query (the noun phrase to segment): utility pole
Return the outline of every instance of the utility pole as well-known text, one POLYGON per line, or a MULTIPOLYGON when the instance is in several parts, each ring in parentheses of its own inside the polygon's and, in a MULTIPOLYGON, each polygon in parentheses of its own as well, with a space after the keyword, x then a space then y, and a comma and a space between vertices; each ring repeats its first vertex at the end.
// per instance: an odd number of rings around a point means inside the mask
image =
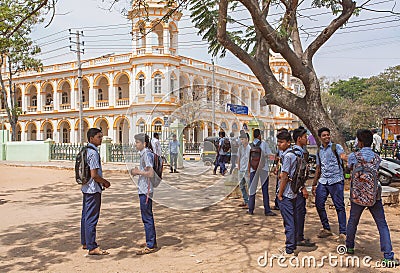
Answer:
POLYGON ((214 61, 215 60, 211 59, 212 63, 212 136, 214 136, 215 132, 215 92, 214 88, 215 76, 215 72, 214 61))
MULTIPOLYGON (((83 145, 84 141, 83 122, 83 106, 82 85, 82 72, 81 53, 84 53, 84 50, 81 51, 81 45, 83 45, 84 45, 84 42, 81 44, 80 39, 81 34, 83 37, 83 31, 76 31, 75 35, 76 37, 76 42, 73 42, 71 38, 70 37, 70 42, 72 43, 76 43, 76 50, 73 50, 71 45, 70 44, 70 49, 71 51, 75 51, 77 54, 78 77, 78 87, 79 109, 79 126, 78 139, 80 144, 83 145)), ((70 34, 72 34, 71 31, 70 29, 70 34)))

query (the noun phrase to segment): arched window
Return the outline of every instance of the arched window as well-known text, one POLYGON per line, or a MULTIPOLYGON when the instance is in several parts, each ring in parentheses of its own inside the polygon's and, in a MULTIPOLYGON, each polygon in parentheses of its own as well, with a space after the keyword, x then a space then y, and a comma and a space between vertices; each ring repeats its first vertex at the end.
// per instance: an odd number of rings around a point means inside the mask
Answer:
POLYGON ((225 122, 222 122, 221 125, 222 130, 223 129, 227 129, 227 126, 225 122))
POLYGON ((156 94, 160 94, 161 92, 161 81, 162 77, 161 74, 157 73, 154 77, 154 93, 156 94))
POLYGON ((98 91, 98 99, 99 101, 103 100, 103 91, 104 90, 100 89, 98 91))
POLYGON ((143 74, 141 74, 138 79, 139 83, 139 94, 145 94, 145 78, 143 74))
POLYGON ((118 87, 118 99, 122 99, 123 95, 122 96, 122 91, 121 87, 118 87))
POLYGON ((86 100, 84 91, 82 91, 82 102, 85 102, 86 100))
POLYGON ((46 132, 46 139, 52 139, 53 135, 52 137, 52 130, 51 129, 47 129, 46 132))
POLYGON ((238 131, 238 127, 237 123, 233 123, 232 127, 232 131, 238 131))
POLYGON ((68 102, 68 93, 67 92, 63 92, 62 95, 62 104, 67 104, 68 102))
POLYGON ((37 106, 37 97, 35 94, 32 98, 31 105, 32 106, 37 106))
POLYGON ((281 70, 279 73, 279 81, 282 82, 284 81, 284 71, 281 70))
POLYGON ((145 122, 143 121, 141 121, 138 126, 138 132, 141 133, 145 133, 145 122))
POLYGON ((46 97, 46 105, 51 105, 53 103, 52 94, 47 94, 46 97))
POLYGON ((67 128, 63 128, 62 134, 63 136, 62 142, 65 143, 69 143, 69 130, 67 128))
POLYGON ((162 130, 162 122, 160 121, 156 121, 154 124, 154 132, 161 132, 162 130))

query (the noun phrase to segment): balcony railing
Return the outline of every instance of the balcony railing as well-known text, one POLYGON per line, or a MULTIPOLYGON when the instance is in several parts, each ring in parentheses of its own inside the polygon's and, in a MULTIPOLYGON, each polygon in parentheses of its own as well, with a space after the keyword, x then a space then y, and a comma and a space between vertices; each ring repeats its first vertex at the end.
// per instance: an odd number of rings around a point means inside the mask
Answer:
POLYGON ((60 107, 61 110, 66 110, 71 109, 71 104, 61 104, 60 107))
POLYGON ((164 54, 164 47, 152 47, 153 53, 156 54, 164 54))
POLYGON ((28 113, 32 112, 36 112, 37 110, 37 106, 28 106, 27 108, 27 112, 30 112, 28 113))
POLYGON ((144 55, 146 52, 146 48, 141 48, 137 49, 137 55, 144 55))
POLYGON ((44 108, 45 113, 46 112, 53 111, 53 107, 54 109, 53 105, 45 105, 44 108))
POLYGON ((125 106, 129 105, 129 98, 126 98, 122 99, 117 99, 117 106, 125 106))
POLYGON ((109 106, 109 101, 107 100, 99 100, 96 102, 96 106, 99 107, 105 107, 109 106))

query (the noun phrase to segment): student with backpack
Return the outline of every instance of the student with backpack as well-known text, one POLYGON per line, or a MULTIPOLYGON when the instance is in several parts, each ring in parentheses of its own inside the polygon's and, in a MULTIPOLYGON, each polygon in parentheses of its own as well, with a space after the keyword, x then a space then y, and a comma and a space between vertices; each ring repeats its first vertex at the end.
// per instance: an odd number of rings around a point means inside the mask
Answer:
POLYGON ((301 158, 296 166, 295 177, 291 179, 291 183, 297 183, 297 185, 291 185, 293 190, 294 187, 297 194, 295 207, 297 219, 296 220, 296 228, 297 232, 296 245, 299 246, 311 247, 315 246, 315 243, 304 237, 304 228, 306 213, 306 201, 308 198, 308 192, 305 186, 308 174, 308 152, 306 147, 308 140, 307 130, 299 127, 293 131, 293 139, 295 143, 292 150, 297 157, 301 158), (298 181, 294 181, 295 178, 298 181))
POLYGON ((228 173, 232 174, 233 171, 236 167, 237 155, 240 144, 240 143, 239 139, 235 137, 233 132, 231 132, 230 135, 230 143, 231 149, 230 147, 231 153, 231 163, 230 172, 228 173))
POLYGON ((172 134, 172 141, 169 142, 170 161, 170 173, 178 173, 177 168, 177 162, 179 151, 180 144, 177 138, 176 134, 172 134))
POLYGON ((317 167, 312 187, 312 192, 315 197, 315 203, 319 217, 323 227, 320 231, 318 235, 319 238, 325 238, 333 235, 329 223, 325 207, 325 205, 328 195, 330 195, 336 209, 339 225, 339 241, 344 243, 346 236, 346 214, 344 200, 344 168, 342 164, 342 160, 345 156, 344 151, 341 145, 331 142, 330 132, 329 128, 323 127, 318 130, 318 136, 321 142, 321 145, 318 150, 316 160, 317 167))
POLYGON ((110 253, 100 248, 96 242, 96 228, 100 214, 101 198, 103 187, 107 188, 110 187, 110 182, 103 178, 102 173, 102 169, 100 157, 97 147, 101 145, 103 135, 100 129, 94 128, 90 128, 87 133, 88 143, 89 141, 86 152, 86 162, 90 171, 90 177, 87 183, 82 183, 81 190, 83 194, 83 202, 81 224, 81 243, 83 249, 87 249, 89 255, 107 255, 110 253))
POLYGON ((240 204, 239 206, 245 208, 243 209, 248 209, 248 202, 249 200, 247 186, 249 182, 249 173, 248 166, 250 150, 251 149, 249 143, 249 134, 244 132, 240 134, 240 138, 241 144, 239 147, 238 152, 238 157, 237 162, 238 160, 239 176, 239 186, 242 193, 242 195, 244 203, 240 204))
POLYGON ((250 179, 249 190, 249 208, 247 212, 249 215, 253 215, 255 206, 255 200, 257 189, 259 179, 261 179, 261 185, 263 197, 264 213, 265 216, 276 216, 275 212, 272 212, 270 207, 268 190, 269 184, 269 173, 268 156, 272 153, 267 143, 261 140, 261 132, 259 129, 255 129, 253 133, 254 140, 251 145, 249 160, 250 179))
POLYGON ((348 166, 352 171, 350 194, 351 206, 347 227, 346 245, 348 254, 354 254, 355 240, 355 236, 360 218, 363 212, 367 207, 372 216, 378 228, 380 236, 380 243, 381 251, 385 254, 382 262, 385 267, 394 267, 399 266, 399 261, 394 258, 394 254, 392 248, 390 233, 385 217, 384 210, 381 198, 381 192, 379 183, 377 179, 379 166, 381 159, 371 148, 373 141, 373 133, 369 130, 364 129, 357 131, 358 146, 360 150, 349 155, 348 160, 348 166))
POLYGON ((228 160, 228 154, 230 150, 230 139, 225 137, 225 132, 220 130, 219 135, 220 139, 219 139, 217 151, 217 156, 215 165, 214 170, 214 174, 216 174, 216 171, 219 165, 220 168, 220 172, 223 176, 226 174, 227 170, 225 164, 228 160))
POLYGON ((139 168, 135 168, 131 170, 132 176, 138 175, 138 191, 140 203, 140 209, 145 231, 146 241, 146 246, 135 254, 139 255, 148 254, 158 251, 157 250, 156 233, 153 214, 152 207, 152 201, 154 186, 152 182, 156 175, 153 169, 154 160, 154 156, 151 150, 149 150, 149 136, 145 134, 141 133, 134 136, 136 149, 140 152, 140 163, 139 168))
POLYGON ((282 163, 281 171, 279 175, 278 191, 277 194, 281 216, 282 216, 285 230, 286 240, 285 245, 286 243, 285 251, 282 256, 295 256, 297 233, 297 219, 296 200, 297 192, 293 191, 290 179, 294 176, 296 169, 296 160, 297 154, 302 155, 302 150, 300 146, 296 152, 291 149, 291 137, 290 133, 286 131, 282 131, 277 135, 278 149, 282 151, 281 157, 282 163))

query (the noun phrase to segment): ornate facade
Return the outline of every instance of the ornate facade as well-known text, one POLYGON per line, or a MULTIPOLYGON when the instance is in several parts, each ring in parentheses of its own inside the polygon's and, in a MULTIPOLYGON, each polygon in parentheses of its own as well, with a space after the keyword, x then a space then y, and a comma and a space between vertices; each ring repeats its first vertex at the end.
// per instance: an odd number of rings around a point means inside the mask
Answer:
MULTIPOLYGON (((261 122, 265 129, 265 137, 272 136, 276 128, 281 127, 292 128, 297 120, 292 114, 276 106, 260 105, 260 100, 265 91, 255 77, 251 75, 179 55, 178 26, 180 14, 176 13, 166 22, 159 20, 168 10, 157 2, 149 4, 148 13, 151 20, 145 21, 131 11, 133 41, 132 52, 86 60, 82 62, 83 76, 82 84, 83 118, 83 125, 85 133, 89 127, 98 127, 116 143, 128 142, 133 139, 133 135, 139 132, 161 132, 164 138, 168 138, 168 124, 177 119, 186 124, 185 135, 186 141, 199 142, 212 134, 212 97, 215 101, 215 129, 238 133, 243 128, 255 117, 261 122), (235 114, 227 110, 227 103, 248 106, 248 114, 235 114)), ((79 142, 79 101, 77 71, 77 62, 70 62, 45 66, 42 72, 26 71, 19 74, 15 79, 18 105, 22 110, 17 127, 17 139, 21 141, 51 139, 61 143, 72 143, 79 142)), ((279 80, 287 89, 291 89, 291 71, 286 61, 278 56, 271 58, 271 66, 279 80)), ((3 104, 0 114, 6 117, 3 104)))

